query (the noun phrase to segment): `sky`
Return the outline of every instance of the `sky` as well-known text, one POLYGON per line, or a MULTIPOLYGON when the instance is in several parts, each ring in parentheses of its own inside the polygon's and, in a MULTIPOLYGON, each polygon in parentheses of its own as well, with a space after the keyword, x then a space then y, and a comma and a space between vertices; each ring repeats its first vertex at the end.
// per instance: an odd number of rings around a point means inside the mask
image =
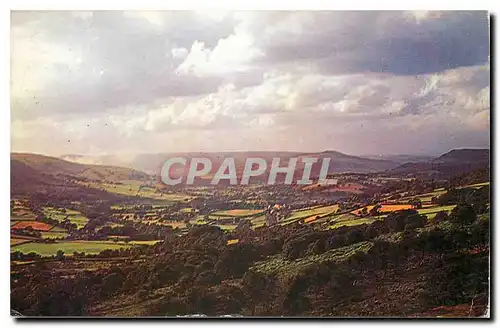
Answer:
POLYGON ((203 151, 285 150, 294 151, 312 151, 335 150, 350 154, 439 154, 454 148, 489 147, 490 133, 490 84, 488 15, 483 11, 411 12, 399 11, 174 11, 12 11, 11 16, 11 151, 32 152, 56 156, 64 154, 124 154, 203 151))

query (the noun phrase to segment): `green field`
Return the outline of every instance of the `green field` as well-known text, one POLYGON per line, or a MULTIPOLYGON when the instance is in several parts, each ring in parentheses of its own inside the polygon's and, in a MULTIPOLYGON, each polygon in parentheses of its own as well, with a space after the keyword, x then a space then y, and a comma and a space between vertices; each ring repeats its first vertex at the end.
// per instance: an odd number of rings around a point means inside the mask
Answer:
POLYGON ((221 229, 226 231, 230 231, 234 230, 237 226, 238 225, 214 225, 217 226, 221 229))
POLYGON ((300 210, 292 212, 291 216, 282 221, 282 225, 289 224, 299 220, 308 218, 314 216, 323 216, 335 213, 339 208, 339 206, 335 204, 336 205, 331 205, 315 207, 303 210, 300 210))
POLYGON ((419 209, 417 210, 419 214, 423 214, 426 215, 428 219, 432 219, 438 212, 443 211, 449 212, 457 205, 447 205, 443 206, 439 206, 427 208, 419 209))
POLYGON ((32 252, 34 252, 43 256, 51 256, 56 254, 58 250, 62 250, 66 255, 70 255, 74 252, 84 252, 87 254, 97 254, 106 249, 116 249, 133 247, 124 243, 119 243, 95 241, 72 241, 70 242, 42 243, 32 242, 11 247, 11 252, 19 251, 25 254, 32 252))
POLYGON ((422 194, 401 198, 399 201, 402 202, 406 202, 411 200, 412 199, 417 198, 421 200, 421 201, 425 203, 429 203, 431 202, 433 197, 438 197, 448 192, 442 188, 438 188, 440 189, 435 189, 433 192, 422 194))
POLYGON ((218 211, 210 214, 215 216, 230 217, 244 217, 253 216, 259 214, 263 212, 264 211, 260 209, 254 210, 256 209, 230 209, 232 210, 228 210, 218 211))
POLYGON ((147 240, 143 241, 129 241, 128 244, 137 245, 154 245, 159 242, 161 242, 161 240, 147 240))
POLYGON ((481 183, 473 184, 461 187, 459 188, 471 188, 478 189, 485 186, 489 186, 490 182, 485 182, 481 183))
POLYGON ((262 227, 266 221, 266 217, 265 215, 261 215, 251 219, 250 221, 252 224, 253 228, 255 228, 262 227))
POLYGON ((41 237, 45 239, 53 239, 64 238, 68 236, 69 234, 65 232, 60 232, 49 231, 45 232, 41 232, 41 237))
POLYGON ((148 187, 140 187, 141 183, 140 181, 130 180, 132 181, 126 181, 126 183, 120 184, 98 183, 94 183, 90 185, 95 188, 102 189, 108 192, 122 195, 147 198, 158 200, 163 200, 175 202, 180 201, 189 201, 192 197, 188 195, 176 194, 171 194, 158 192, 156 188, 147 186, 148 187))
POLYGON ((358 225, 366 223, 371 223, 377 219, 378 217, 361 218, 351 213, 344 213, 346 214, 342 214, 331 217, 329 221, 329 229, 334 229, 343 226, 351 226, 358 225))
POLYGON ((52 232, 68 232, 65 229, 60 227, 54 226, 53 228, 48 231, 52 232))
POLYGON ((70 222, 77 225, 77 228, 80 229, 84 227, 88 223, 88 219, 79 212, 75 210, 66 209, 65 212, 59 209, 54 208, 50 207, 44 207, 43 209, 44 215, 50 218, 61 222, 67 217, 70 222))
POLYGON ((338 228, 342 226, 352 226, 364 224, 370 224, 374 222, 375 220, 376 219, 368 218, 358 218, 355 220, 348 220, 335 223, 329 226, 329 229, 334 229, 338 228))

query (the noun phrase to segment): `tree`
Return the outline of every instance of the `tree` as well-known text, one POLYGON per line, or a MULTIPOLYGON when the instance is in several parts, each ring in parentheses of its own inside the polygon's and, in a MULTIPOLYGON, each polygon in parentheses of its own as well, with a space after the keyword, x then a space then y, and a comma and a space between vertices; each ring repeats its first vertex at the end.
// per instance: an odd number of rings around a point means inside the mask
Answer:
POLYGON ((379 215, 379 210, 383 207, 379 204, 377 204, 369 211, 369 215, 371 216, 375 216, 379 215))
POLYGON ((438 223, 446 221, 449 219, 448 213, 445 211, 439 211, 435 216, 433 220, 434 223, 438 223))
POLYGON ((64 258, 64 251, 60 250, 58 250, 55 257, 56 260, 63 260, 64 258))
POLYGON ((415 198, 411 200, 410 203, 411 204, 413 208, 418 209, 422 208, 422 202, 419 198, 415 198))
POLYGON ((470 204, 463 203, 456 206, 451 212, 450 217, 450 221, 454 223, 461 224, 469 224, 473 223, 476 219, 477 217, 475 212, 473 208, 470 204))
POLYGON ((243 277, 243 290, 245 294, 249 301, 251 308, 251 315, 254 316, 256 311, 257 303, 267 303, 271 298, 273 294, 269 292, 275 287, 275 282, 273 278, 263 273, 258 271, 247 271, 243 277))

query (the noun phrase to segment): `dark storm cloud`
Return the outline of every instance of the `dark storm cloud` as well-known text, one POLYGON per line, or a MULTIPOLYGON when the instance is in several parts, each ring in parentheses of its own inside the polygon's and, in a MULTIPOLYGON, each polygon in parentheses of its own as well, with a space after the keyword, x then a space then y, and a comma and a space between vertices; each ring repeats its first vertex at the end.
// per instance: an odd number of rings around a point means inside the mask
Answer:
POLYGON ((271 38, 263 44, 268 62, 295 61, 310 61, 317 62, 321 71, 335 74, 367 72, 388 73, 399 75, 414 75, 432 73, 463 66, 482 64, 488 61, 489 51, 489 32, 487 12, 480 11, 476 12, 444 12, 418 21, 399 12, 328 12, 315 13, 315 25, 310 30, 302 17, 297 17, 296 23, 304 25, 304 31, 298 35, 283 39, 271 38))

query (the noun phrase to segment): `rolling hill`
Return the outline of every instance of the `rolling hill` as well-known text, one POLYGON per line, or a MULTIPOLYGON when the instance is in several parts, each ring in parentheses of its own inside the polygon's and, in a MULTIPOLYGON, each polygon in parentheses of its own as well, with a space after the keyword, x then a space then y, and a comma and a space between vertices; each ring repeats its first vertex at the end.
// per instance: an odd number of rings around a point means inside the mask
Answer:
POLYGON ((461 174, 475 170, 489 167, 489 149, 454 149, 430 161, 416 163, 412 162, 406 163, 396 168, 386 171, 390 175, 405 175, 423 178, 444 179, 450 178, 461 174))
MULTIPOLYGON (((238 177, 242 172, 247 158, 253 157, 264 158, 268 167, 267 173, 263 174, 262 179, 266 178, 273 159, 276 157, 280 158, 280 166, 286 166, 291 158, 296 157, 299 159, 296 167, 296 177, 301 177, 304 165, 300 158, 309 157, 318 158, 318 164, 312 166, 312 176, 318 176, 320 169, 322 158, 330 158, 331 160, 328 173, 356 172, 361 173, 366 173, 382 171, 397 167, 400 163, 393 161, 367 158, 349 155, 336 151, 327 151, 315 153, 276 151, 251 151, 245 152, 192 152, 148 154, 140 154, 133 157, 125 158, 121 156, 112 157, 111 155, 99 157, 79 157, 76 155, 71 155, 72 160, 82 162, 96 162, 130 167, 145 172, 158 175, 164 162, 169 158, 180 157, 186 158, 188 162, 193 158, 198 157, 209 158, 213 165, 210 175, 215 173, 225 158, 234 158, 238 177)), ((187 170, 185 170, 182 174, 187 174, 187 170)))
POLYGON ((67 161, 57 158, 37 154, 19 153, 11 153, 11 190, 12 194, 43 193, 49 194, 55 192, 72 192, 93 193, 89 188, 84 188, 77 182, 90 181, 99 181, 116 182, 126 180, 140 180, 145 181, 150 179, 149 175, 139 171, 127 168, 112 166, 90 165, 81 164, 67 161))

